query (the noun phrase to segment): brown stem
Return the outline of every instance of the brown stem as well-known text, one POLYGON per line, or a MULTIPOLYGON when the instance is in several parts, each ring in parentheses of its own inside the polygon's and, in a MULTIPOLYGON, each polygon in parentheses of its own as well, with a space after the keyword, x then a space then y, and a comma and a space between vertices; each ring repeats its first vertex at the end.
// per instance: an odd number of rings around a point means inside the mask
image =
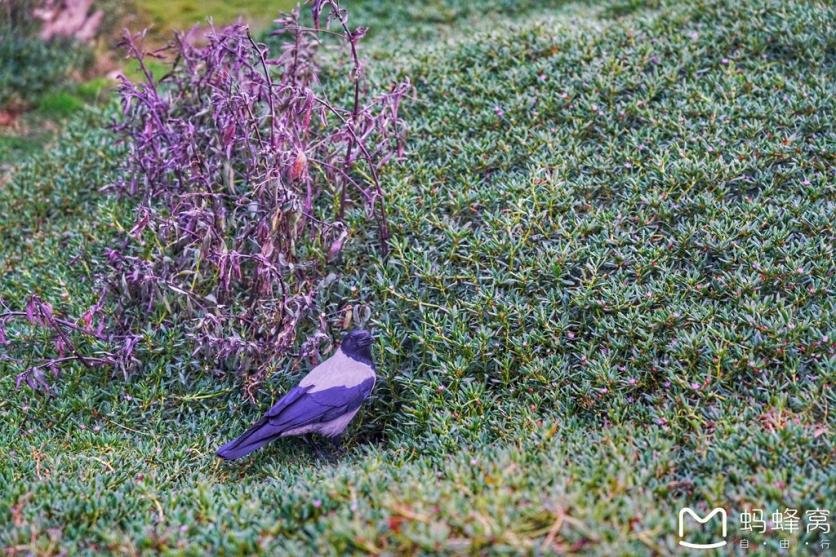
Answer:
POLYGON ((268 87, 267 98, 270 111, 270 132, 271 146, 275 148, 275 110, 273 100, 273 85, 267 67, 263 51, 257 46, 248 28, 247 33, 248 40, 258 55, 268 87))
POLYGON ((317 97, 313 99, 331 112, 344 124, 366 159, 369 165, 369 169, 372 176, 373 185, 378 196, 381 207, 378 222, 378 233, 380 242, 381 252, 384 256, 388 256, 389 250, 388 241, 390 237, 387 218, 384 203, 384 198, 378 175, 372 158, 365 146, 356 135, 352 127, 348 125, 346 119, 328 102, 317 97))

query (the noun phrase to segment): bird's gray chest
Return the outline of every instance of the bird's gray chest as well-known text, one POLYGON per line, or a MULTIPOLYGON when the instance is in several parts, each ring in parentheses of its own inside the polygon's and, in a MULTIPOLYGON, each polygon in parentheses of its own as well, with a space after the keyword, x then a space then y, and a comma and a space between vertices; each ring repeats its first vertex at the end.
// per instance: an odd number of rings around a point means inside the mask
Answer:
POLYGON ((340 349, 333 356, 315 368, 299 382, 299 387, 311 387, 309 392, 313 393, 337 387, 354 388, 369 379, 375 379, 375 373, 373 367, 346 356, 340 349))

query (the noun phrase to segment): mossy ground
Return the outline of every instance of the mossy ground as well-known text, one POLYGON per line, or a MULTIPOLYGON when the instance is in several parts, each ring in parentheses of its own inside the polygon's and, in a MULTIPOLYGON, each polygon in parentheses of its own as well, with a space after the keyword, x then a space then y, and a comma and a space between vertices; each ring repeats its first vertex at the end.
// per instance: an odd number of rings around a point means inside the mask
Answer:
MULTIPOLYGON (((337 462, 319 461, 301 440, 282 441, 234 465, 215 460, 213 449, 248 425, 305 371, 290 366, 263 386, 255 406, 246 401, 236 378, 217 375, 212 362, 193 361, 178 331, 148 327, 144 371, 128 381, 76 368, 56 383, 61 395, 51 400, 13 387, 13 367, 0 369, 0 525, 0 545, 14 553, 99 552, 247 553, 438 552, 581 552, 605 555, 677 552, 676 515, 681 506, 723 506, 730 512, 730 545, 738 541, 737 513, 747 508, 834 509, 833 443, 833 115, 834 9, 827 3, 750 0, 591 4, 430 3, 420 19, 412 8, 362 3, 352 20, 378 28, 367 46, 372 80, 380 84, 408 74, 417 90, 405 113, 411 129, 407 158, 384 173, 395 242, 388 260, 375 257, 375 233, 355 220, 353 244, 340 264, 346 276, 322 293, 322 311, 336 317, 349 305, 368 304, 378 338, 375 353, 382 380, 351 431, 347 455, 337 462)), ((87 279, 102 257, 101 247, 131 220, 130 207, 99 195, 119 154, 102 125, 107 115, 84 114, 49 151, 24 164, 0 191, 0 297, 19 304, 31 288, 72 314, 93 300, 87 279)), ((776 552, 783 532, 749 536, 757 551, 776 552)), ((818 535, 790 534, 791 553, 813 552, 818 535)))

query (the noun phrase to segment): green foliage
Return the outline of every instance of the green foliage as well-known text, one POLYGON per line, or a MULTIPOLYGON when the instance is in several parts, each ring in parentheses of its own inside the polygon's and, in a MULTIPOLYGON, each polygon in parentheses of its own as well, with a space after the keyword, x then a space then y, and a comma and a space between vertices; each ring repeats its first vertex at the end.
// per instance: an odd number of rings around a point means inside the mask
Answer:
POLYGON ((96 190, 110 183, 121 151, 114 141, 111 133, 105 129, 109 115, 96 115, 91 112, 80 115, 42 155, 20 165, 11 181, 0 188, 0 271, 4 278, 0 295, 5 302, 18 306, 24 302, 27 288, 32 288, 45 298, 83 304, 93 295, 88 282, 81 280, 103 255, 101 251, 105 241, 131 219, 130 209, 103 198, 96 190))
POLYGON ((42 5, 42 0, 5 0, 0 8, 0 28, 3 32, 14 31, 20 34, 34 34, 37 30, 37 20, 32 17, 34 9, 42 5))
POLYGON ((153 32, 162 38, 168 33, 189 28, 194 25, 203 25, 211 20, 217 24, 232 23, 241 16, 257 28, 264 28, 282 12, 287 11, 297 5, 296 1, 290 0, 135 0, 136 7, 142 16, 150 20, 153 32))
MULTIPOLYGON (((239 385, 213 378, 212 362, 193 361, 172 331, 149 331, 148 373, 132 383, 113 382, 101 372, 75 369, 54 401, 16 390, 0 361, 0 445, 11 449, 0 463, 0 546, 46 552, 59 546, 80 552, 273 553, 582 551, 602 555, 674 552, 676 511, 684 504, 723 505, 730 511, 730 544, 736 535, 736 513, 750 508, 834 508, 832 421, 834 353, 832 189, 832 5, 732 0, 641 5, 630 2, 510 11, 501 1, 479 4, 487 16, 450 21, 443 41, 399 43, 399 30, 411 26, 410 12, 377 4, 361 6, 382 29, 371 41, 378 84, 409 74, 418 92, 406 109, 411 131, 407 161, 385 172, 394 248, 386 262, 373 257, 374 231, 353 227, 362 240, 342 256, 351 277, 322 290, 328 315, 367 303, 379 333, 375 353, 382 379, 351 435, 348 456, 338 463, 317 462, 301 440, 285 440, 234 466, 215 461, 212 450, 248 425, 304 371, 291 366, 263 388, 254 407, 242 400, 239 385)), ((130 207, 97 201, 119 152, 93 120, 81 123, 50 152, 23 167, 0 191, 0 296, 15 304, 35 284, 47 299, 65 301, 72 313, 92 301, 81 280, 103 254, 96 248, 131 221, 130 207)), ((750 538, 768 553, 777 553, 777 533, 750 538)), ((817 539, 795 535, 792 548, 817 539)))
POLYGON ((46 92, 66 83, 70 75, 74 71, 82 69, 92 61, 92 56, 89 50, 67 41, 58 40, 45 42, 35 37, 0 28, 0 85, 0 107, 11 103, 30 105, 46 92))
POLYGON ((56 92, 51 92, 45 95, 39 100, 38 109, 42 114, 55 118, 63 118, 69 116, 83 107, 84 103, 80 98, 66 91, 58 91, 56 92))
POLYGON ((0 132, 0 172, 4 163, 10 165, 16 165, 30 156, 43 150, 49 141, 54 138, 56 131, 65 120, 79 112, 85 107, 102 101, 108 97, 111 81, 105 78, 96 78, 76 84, 71 84, 51 90, 43 95, 32 109, 20 115, 13 128, 0 132))
POLYGON ((16 0, 0 8, 0 111, 14 119, 14 126, 8 129, 0 128, 0 172, 5 173, 5 166, 16 164, 25 157, 40 150, 53 135, 55 122, 77 112, 88 100, 89 96, 84 89, 87 85, 76 86, 73 82, 93 62, 93 53, 88 47, 66 40, 41 41, 36 35, 37 29, 30 14, 35 2, 16 0))

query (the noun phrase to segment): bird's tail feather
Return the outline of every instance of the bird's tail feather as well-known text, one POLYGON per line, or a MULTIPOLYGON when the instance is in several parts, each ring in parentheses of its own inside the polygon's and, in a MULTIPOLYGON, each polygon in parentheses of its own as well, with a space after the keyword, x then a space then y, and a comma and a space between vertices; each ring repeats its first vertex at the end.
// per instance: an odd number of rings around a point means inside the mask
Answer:
POLYGON ((217 450, 216 455, 226 460, 233 460, 245 456, 261 447, 272 440, 280 436, 281 430, 273 425, 267 420, 262 420, 253 426, 240 436, 226 444, 217 450))

